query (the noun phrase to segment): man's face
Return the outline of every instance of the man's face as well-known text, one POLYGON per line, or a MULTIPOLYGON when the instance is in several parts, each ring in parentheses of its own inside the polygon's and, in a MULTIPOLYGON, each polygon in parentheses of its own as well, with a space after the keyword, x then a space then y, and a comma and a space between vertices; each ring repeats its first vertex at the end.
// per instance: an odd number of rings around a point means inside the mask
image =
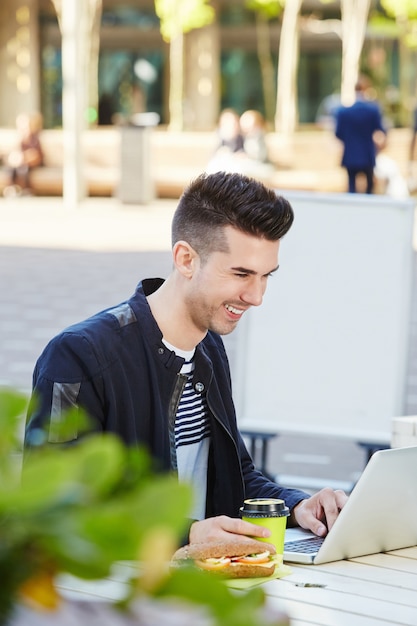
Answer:
POLYGON ((279 241, 272 241, 245 234, 229 225, 224 231, 228 245, 228 252, 212 252, 203 265, 197 256, 195 269, 189 283, 186 298, 187 312, 193 325, 204 334, 210 330, 222 335, 233 331, 244 312, 253 306, 259 306, 262 302, 269 276, 278 268, 279 241))

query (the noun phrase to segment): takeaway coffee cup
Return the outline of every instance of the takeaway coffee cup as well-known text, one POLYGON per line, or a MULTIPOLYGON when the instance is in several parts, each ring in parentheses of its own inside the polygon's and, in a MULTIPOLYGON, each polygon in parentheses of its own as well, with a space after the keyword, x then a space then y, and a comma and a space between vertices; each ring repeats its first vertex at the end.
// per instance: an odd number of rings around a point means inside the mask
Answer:
POLYGON ((271 536, 267 538, 261 538, 257 537, 257 539, 271 543, 275 546, 277 554, 282 557, 284 549, 284 540, 287 518, 289 515, 289 509, 285 504, 284 500, 280 499, 264 498, 259 498, 255 499, 248 499, 244 501, 244 505, 240 509, 241 517, 244 521, 263 526, 271 530, 271 536))

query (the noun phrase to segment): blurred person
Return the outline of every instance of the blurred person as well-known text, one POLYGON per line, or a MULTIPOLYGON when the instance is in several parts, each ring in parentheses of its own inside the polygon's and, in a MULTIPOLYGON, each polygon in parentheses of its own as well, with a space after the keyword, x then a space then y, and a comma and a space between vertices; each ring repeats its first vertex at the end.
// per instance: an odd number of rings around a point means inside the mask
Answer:
POLYGON ((283 498, 290 511, 289 524, 309 529, 321 537, 327 534, 347 500, 347 495, 339 490, 323 489, 312 496, 300 490, 286 488, 268 479, 255 467, 238 428, 231 386, 231 375, 222 337, 235 329, 242 317, 251 307, 261 305, 268 281, 277 270, 280 242, 292 225, 294 216, 290 202, 259 182, 237 173, 218 172, 200 176, 188 186, 181 196, 172 221, 172 269, 167 279, 149 278, 142 280, 128 299, 66 329, 50 341, 36 363, 33 378, 33 394, 28 411, 25 438, 25 453, 38 446, 75 444, 86 433, 78 432, 76 427, 57 432, 53 425, 64 423, 67 408, 82 409, 91 417, 91 430, 117 433, 128 446, 146 446, 160 471, 175 472, 179 480, 193 485, 195 496, 187 541, 195 542, 251 536, 267 538, 271 531, 238 518, 245 498, 283 498))
POLYGON ((325 97, 321 102, 318 107, 316 115, 315 122, 319 127, 325 130, 330 130, 334 133, 335 125, 335 121, 337 112, 341 104, 341 99, 340 94, 334 93, 325 97))
POLYGON ((268 148, 266 140, 266 124, 263 115, 257 110, 250 109, 245 111, 240 117, 240 124, 244 139, 244 149, 246 160, 242 165, 242 172, 248 175, 258 178, 266 178, 275 170, 274 166, 269 159, 268 148))
POLYGON ((337 110, 336 119, 335 135, 343 144, 342 166, 346 168, 348 176, 348 193, 357 193, 357 176, 364 173, 366 179, 366 194, 372 194, 374 186, 374 169, 376 162, 376 147, 374 139, 376 130, 386 134, 379 105, 375 102, 366 99, 366 92, 369 87, 369 82, 366 77, 360 76, 355 87, 356 99, 352 106, 342 106, 337 110))
POLYGON ((116 110, 114 99, 112 94, 108 92, 103 92, 99 99, 98 104, 98 125, 112 125, 114 122, 114 117, 116 110))
POLYGON ((231 108, 227 108, 222 111, 219 118, 217 133, 219 142, 217 150, 224 148, 233 153, 243 152, 244 148, 244 140, 240 124, 240 118, 237 112, 231 108))
POLYGON ((32 169, 43 166, 44 161, 44 157, 39 135, 42 128, 42 117, 40 113, 31 113, 33 114, 22 113, 17 116, 16 121, 16 127, 18 135, 18 145, 9 154, 6 158, 6 167, 8 171, 9 181, 3 192, 6 197, 10 197, 22 195, 31 195, 33 191, 31 186, 30 175, 32 169))
POLYGON ((259 111, 250 109, 245 111, 240 117, 240 126, 244 140, 243 144, 245 153, 249 158, 256 162, 263 163, 269 163, 267 143, 266 139, 265 120, 263 116, 259 111))
POLYGON ((398 165, 395 160, 384 152, 387 145, 387 135, 381 131, 377 131, 374 135, 374 141, 377 149, 376 160, 374 171, 376 182, 382 185, 382 193, 387 196, 400 199, 409 197, 409 190, 407 181, 402 174, 398 165))
POLYGON ((241 130, 239 114, 232 108, 227 108, 222 110, 220 114, 216 131, 217 143, 214 153, 207 166, 206 173, 213 173, 217 171, 240 172, 242 167, 241 161, 245 157, 244 146, 244 138, 241 130))
POLYGON ((247 110, 240 117, 234 109, 224 109, 221 114, 217 131, 219 142, 215 152, 206 169, 209 174, 218 171, 236 172, 260 179, 266 179, 275 169, 268 157, 268 151, 266 142, 265 121, 262 114, 256 110, 247 110))

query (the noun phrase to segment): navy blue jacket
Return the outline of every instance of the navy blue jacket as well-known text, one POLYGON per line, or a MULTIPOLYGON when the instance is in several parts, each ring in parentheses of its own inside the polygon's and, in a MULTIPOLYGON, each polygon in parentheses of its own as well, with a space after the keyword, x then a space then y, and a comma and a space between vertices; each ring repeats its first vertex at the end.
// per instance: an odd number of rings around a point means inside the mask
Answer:
POLYGON ((351 107, 340 107, 336 114, 336 124, 335 135, 344 143, 344 149, 342 159, 342 165, 348 169, 369 169, 375 167, 376 155, 376 148, 373 138, 373 134, 378 130, 385 132, 379 107, 375 102, 358 99, 351 107))
MULTIPOLYGON (((154 292, 162 283, 162 279, 148 279, 139 284, 135 293, 129 300, 70 327, 51 340, 36 363, 33 378, 33 390, 40 400, 38 407, 29 410, 26 429, 25 447, 36 445, 39 428, 47 428, 51 420, 60 419, 63 410, 71 406, 81 406, 93 420, 93 429, 117 433, 127 445, 146 444, 160 470, 171 470, 170 431, 173 427, 177 406, 184 382, 179 372, 184 360, 163 345, 161 332, 152 315, 145 295, 154 292)), ((206 516, 213 516, 222 514, 237 517, 244 498, 263 497, 282 497, 290 509, 309 495, 298 490, 284 489, 267 479, 255 468, 237 427, 234 405, 232 399, 230 373, 227 357, 221 337, 209 331, 203 341, 197 346, 195 356, 194 386, 197 391, 206 395, 211 421, 211 445, 210 449, 206 516)), ((71 439, 76 440, 79 433, 72 433, 71 439)))

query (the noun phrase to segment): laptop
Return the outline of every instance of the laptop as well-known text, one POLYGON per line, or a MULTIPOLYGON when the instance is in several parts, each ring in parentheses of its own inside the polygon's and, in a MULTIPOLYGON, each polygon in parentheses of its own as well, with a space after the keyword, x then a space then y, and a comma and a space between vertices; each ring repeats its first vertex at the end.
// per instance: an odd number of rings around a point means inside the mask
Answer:
POLYGON ((332 528, 325 538, 319 538, 309 531, 298 528, 286 529, 284 551, 284 561, 303 564, 318 564, 404 548, 417 545, 417 446, 408 447, 381 450, 374 453, 353 489, 349 498, 332 528))

